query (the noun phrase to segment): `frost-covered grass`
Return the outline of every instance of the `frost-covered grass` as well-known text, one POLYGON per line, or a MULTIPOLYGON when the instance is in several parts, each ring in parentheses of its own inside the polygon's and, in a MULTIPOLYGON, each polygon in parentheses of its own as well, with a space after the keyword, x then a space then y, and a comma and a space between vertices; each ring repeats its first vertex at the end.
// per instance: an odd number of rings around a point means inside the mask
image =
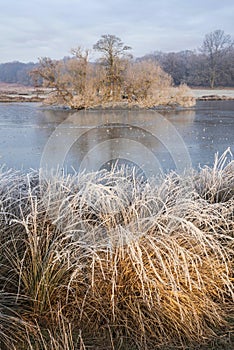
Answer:
POLYGON ((36 171, 25 175, 15 171, 3 169, 0 173, 0 218, 1 222, 0 243, 0 349, 67 349, 163 349, 200 346, 232 332, 234 312, 233 302, 234 228, 234 162, 226 159, 227 153, 216 160, 213 168, 205 167, 198 172, 192 171, 186 176, 170 173, 156 183, 151 178, 146 184, 133 172, 124 169, 66 176, 40 177, 36 171))
POLYGON ((194 88, 190 90, 192 91, 192 92, 195 97, 195 98, 199 98, 203 96, 208 96, 213 95, 220 96, 218 97, 226 96, 226 97, 234 99, 234 89, 226 88, 218 89, 220 88, 208 89, 207 88, 199 89, 194 88))

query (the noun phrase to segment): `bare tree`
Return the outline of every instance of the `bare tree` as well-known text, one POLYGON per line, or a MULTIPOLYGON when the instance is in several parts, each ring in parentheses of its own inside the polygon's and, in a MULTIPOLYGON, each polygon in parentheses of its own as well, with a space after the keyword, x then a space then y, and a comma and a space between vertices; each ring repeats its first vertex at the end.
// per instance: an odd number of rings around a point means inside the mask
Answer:
POLYGON ((101 52, 104 55, 101 59, 101 63, 105 66, 106 70, 106 81, 108 88, 109 97, 116 98, 120 91, 120 87, 122 80, 122 74, 126 67, 126 61, 132 56, 128 52, 132 47, 124 45, 120 38, 114 35, 106 34, 108 35, 102 35, 98 42, 93 46, 94 50, 101 52))
POLYGON ((86 105, 87 85, 89 85, 89 89, 90 91, 91 67, 88 60, 89 56, 89 50, 83 50, 79 47, 71 50, 73 57, 57 61, 47 57, 40 58, 38 67, 31 72, 31 74, 35 82, 39 79, 43 79, 43 85, 52 89, 54 93, 51 97, 51 101, 53 100, 56 102, 68 105, 73 106, 73 100, 75 99, 77 105, 83 107, 86 105))
MULTIPOLYGON (((131 59, 132 57, 129 53, 130 47, 125 45, 120 39, 114 35, 103 35, 99 41, 94 45, 94 49, 100 52, 102 56, 97 65, 89 61, 89 50, 83 50, 79 47, 71 50, 72 57, 67 57, 61 60, 56 61, 49 58, 41 58, 38 66, 33 72, 34 77, 38 78, 44 82, 44 86, 51 87, 54 93, 51 96, 49 103, 56 103, 79 109, 97 105, 104 104, 109 101, 122 103, 123 101, 127 101, 132 104, 137 104, 143 106, 153 106, 159 103, 167 103, 171 100, 172 92, 172 78, 158 64, 156 60, 152 59, 137 62, 131 59)), ((177 62, 173 56, 173 61, 177 62)), ((178 62, 175 66, 179 66, 178 62)))
POLYGON ((212 89, 215 85, 217 77, 219 70, 223 68, 222 66, 222 62, 225 56, 230 51, 233 46, 233 40, 229 34, 225 34, 223 30, 216 30, 206 35, 202 45, 200 49, 202 53, 207 56, 209 71, 210 82, 210 86, 212 89))
POLYGON ((43 80, 43 86, 53 89, 61 102, 61 103, 66 102, 70 100, 72 96, 68 88, 66 78, 65 80, 64 72, 65 62, 61 60, 53 60, 48 57, 44 57, 39 59, 38 67, 31 71, 31 75, 36 83, 37 78, 43 80))
POLYGON ((70 81, 70 85, 77 95, 78 94, 84 95, 86 88, 89 66, 89 51, 88 49, 84 50, 79 46, 77 48, 73 48, 71 51, 73 58, 67 61, 66 67, 68 75, 68 81, 70 81))

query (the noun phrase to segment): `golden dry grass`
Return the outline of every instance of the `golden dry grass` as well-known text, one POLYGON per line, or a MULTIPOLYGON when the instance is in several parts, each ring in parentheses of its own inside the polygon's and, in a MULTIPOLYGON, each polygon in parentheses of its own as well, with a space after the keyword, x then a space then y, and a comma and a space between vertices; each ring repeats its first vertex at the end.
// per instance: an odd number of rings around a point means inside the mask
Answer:
POLYGON ((220 159, 216 159, 213 168, 205 167, 198 172, 193 171, 184 177, 171 173, 163 177, 160 183, 150 179, 147 183, 140 180, 135 173, 120 169, 113 172, 102 171, 94 173, 42 178, 36 171, 26 175, 10 170, 0 172, 0 217, 1 221, 0 244, 1 253, 0 268, 0 349, 54 349, 100 349, 165 349, 197 347, 232 331, 234 311, 233 304, 234 224, 234 199, 233 195, 234 181, 233 161, 226 162, 227 151, 220 159))

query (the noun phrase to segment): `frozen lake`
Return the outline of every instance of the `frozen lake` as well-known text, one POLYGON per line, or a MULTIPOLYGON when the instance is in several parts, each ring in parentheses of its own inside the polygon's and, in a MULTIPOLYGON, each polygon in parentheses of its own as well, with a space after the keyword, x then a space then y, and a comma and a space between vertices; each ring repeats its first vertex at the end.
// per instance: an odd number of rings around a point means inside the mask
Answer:
POLYGON ((229 147, 234 153, 234 101, 199 101, 194 109, 175 111, 167 111, 137 110, 129 111, 125 110, 117 111, 70 111, 50 109, 33 103, 4 103, 0 104, 0 163, 9 168, 22 169, 26 171, 31 168, 36 169, 42 166, 50 168, 60 166, 71 172, 73 167, 76 171, 85 170, 97 170, 103 167, 108 167, 118 158, 120 163, 131 163, 141 168, 149 174, 153 174, 158 171, 167 171, 173 169, 181 171, 186 167, 192 166, 196 168, 205 165, 212 165, 216 151, 222 153, 229 147))

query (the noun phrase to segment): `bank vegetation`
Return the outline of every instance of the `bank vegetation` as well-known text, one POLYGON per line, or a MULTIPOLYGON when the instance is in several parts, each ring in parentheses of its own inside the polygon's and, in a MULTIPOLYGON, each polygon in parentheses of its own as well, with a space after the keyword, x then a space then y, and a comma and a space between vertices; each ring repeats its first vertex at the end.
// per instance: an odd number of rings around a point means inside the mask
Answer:
POLYGON ((106 171, 68 176, 56 175, 48 177, 33 171, 26 175, 19 172, 2 169, 0 173, 0 218, 1 222, 0 241, 0 349, 5 350, 105 350, 117 350, 195 349, 232 349, 234 308, 233 300, 234 296, 234 163, 225 159, 231 155, 227 153, 216 161, 213 168, 204 167, 200 172, 193 171, 189 174, 182 176, 172 172, 156 182, 153 178, 145 182, 133 171, 123 168, 110 172, 106 171))

